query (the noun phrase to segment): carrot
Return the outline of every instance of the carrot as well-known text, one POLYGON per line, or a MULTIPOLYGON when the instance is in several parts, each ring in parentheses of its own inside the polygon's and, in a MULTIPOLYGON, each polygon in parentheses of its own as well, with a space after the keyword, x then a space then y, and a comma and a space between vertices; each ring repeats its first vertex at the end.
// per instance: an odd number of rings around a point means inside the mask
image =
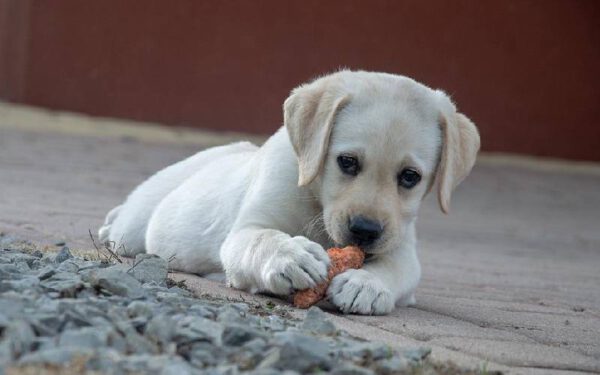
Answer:
POLYGON ((307 308, 319 302, 325 295, 327 289, 332 279, 337 275, 349 269, 357 269, 362 267, 365 256, 362 250, 357 247, 351 246, 343 248, 333 248, 326 250, 331 260, 330 267, 328 271, 328 280, 320 284, 313 288, 303 290, 296 293, 294 297, 294 306, 301 308, 307 308))

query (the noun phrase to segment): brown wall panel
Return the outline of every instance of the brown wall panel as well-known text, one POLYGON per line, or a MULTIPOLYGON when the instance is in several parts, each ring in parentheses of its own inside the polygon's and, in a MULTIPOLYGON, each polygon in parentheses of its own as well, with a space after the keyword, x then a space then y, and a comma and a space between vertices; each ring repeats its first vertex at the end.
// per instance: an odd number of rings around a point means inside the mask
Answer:
POLYGON ((25 77, 14 100, 37 105, 103 115, 164 122, 168 124, 269 133, 281 125, 281 104, 292 87, 312 77, 342 67, 384 71, 408 75, 452 95, 459 107, 480 126, 484 149, 579 159, 600 160, 600 73, 598 67, 600 55, 599 1, 570 0, 506 1, 358 1, 354 0, 236 1, 30 0, 25 77))

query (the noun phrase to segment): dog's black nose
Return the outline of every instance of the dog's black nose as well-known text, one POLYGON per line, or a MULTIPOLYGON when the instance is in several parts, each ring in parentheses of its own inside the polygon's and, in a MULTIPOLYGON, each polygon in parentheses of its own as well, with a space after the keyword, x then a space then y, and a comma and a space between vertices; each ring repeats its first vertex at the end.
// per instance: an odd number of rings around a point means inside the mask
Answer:
POLYGON ((350 219, 349 224, 349 231, 351 232, 352 240, 358 245, 368 245, 372 243, 380 237, 383 231, 383 226, 379 222, 371 220, 362 216, 357 216, 350 219))

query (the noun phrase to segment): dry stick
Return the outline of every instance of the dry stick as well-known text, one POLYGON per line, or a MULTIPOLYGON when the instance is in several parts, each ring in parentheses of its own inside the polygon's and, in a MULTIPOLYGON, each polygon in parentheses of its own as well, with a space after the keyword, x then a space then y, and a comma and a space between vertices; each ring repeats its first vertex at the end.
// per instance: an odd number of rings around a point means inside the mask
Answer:
POLYGON ((93 244, 93 245, 97 251, 98 256, 100 257, 101 254, 100 251, 99 247, 96 245, 95 240, 92 234, 91 229, 88 228, 88 232, 91 240, 93 244))
MULTIPOLYGON (((123 263, 123 262, 120 258, 108 245, 109 244, 105 244, 105 248, 109 253, 111 256, 110 260, 111 259, 114 257, 119 263, 123 263)), ((115 248, 116 244, 114 241, 109 242, 111 243, 113 249, 115 248)), ((125 248, 123 244, 120 245, 118 249, 119 249, 122 247, 124 250, 125 248)))
MULTIPOLYGON (((123 263, 123 262, 115 252, 109 248, 108 243, 112 243, 113 249, 115 245, 114 241, 108 241, 108 242, 104 244, 104 249, 110 254, 110 258, 108 258, 108 261, 112 260, 113 256, 119 263, 123 263)), ((100 255, 100 250, 98 246, 96 245, 95 240, 92 234, 90 229, 88 229, 88 232, 94 246, 100 255)))
POLYGON ((138 260, 140 261, 134 262, 134 264, 125 272, 129 273, 131 271, 144 260, 142 259, 138 260))

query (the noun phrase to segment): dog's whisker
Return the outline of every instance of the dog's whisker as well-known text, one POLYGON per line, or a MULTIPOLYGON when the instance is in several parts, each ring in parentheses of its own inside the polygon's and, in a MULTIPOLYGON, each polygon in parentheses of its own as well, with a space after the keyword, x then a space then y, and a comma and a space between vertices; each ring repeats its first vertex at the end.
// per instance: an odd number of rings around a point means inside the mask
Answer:
POLYGON ((324 218, 322 213, 318 213, 310 219, 307 223, 304 228, 304 232, 310 237, 318 237, 324 234, 326 234, 326 230, 324 224, 324 218))

